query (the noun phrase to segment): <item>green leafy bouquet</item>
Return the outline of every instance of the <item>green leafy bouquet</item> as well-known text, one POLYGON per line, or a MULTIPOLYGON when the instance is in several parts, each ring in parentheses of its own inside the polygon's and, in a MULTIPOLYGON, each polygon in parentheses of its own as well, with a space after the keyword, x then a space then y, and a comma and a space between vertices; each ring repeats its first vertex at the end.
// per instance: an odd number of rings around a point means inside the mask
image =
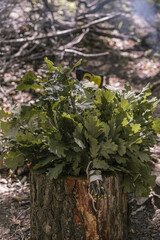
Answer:
POLYGON ((37 97, 34 104, 20 106, 12 109, 10 114, 0 109, 0 126, 3 133, 3 137, 0 143, 0 150, 1 152, 0 161, 4 160, 7 166, 11 168, 15 168, 22 165, 26 162, 30 163, 34 171, 40 174, 46 173, 49 178, 55 179, 61 176, 76 176, 80 177, 84 175, 89 164, 91 162, 91 169, 100 170, 107 175, 123 174, 123 186, 125 191, 135 191, 136 195, 143 196, 149 194, 149 187, 153 185, 155 181, 155 177, 151 175, 150 166, 151 155, 150 148, 156 144, 157 140, 157 133, 160 133, 160 119, 153 119, 152 115, 158 104, 157 98, 148 98, 151 94, 148 84, 138 95, 131 91, 130 87, 126 86, 124 90, 119 90, 108 87, 100 89, 92 82, 80 82, 72 77, 72 73, 81 62, 81 60, 72 68, 63 68, 60 64, 57 68, 50 60, 44 58, 47 65, 46 74, 46 79, 39 78, 31 71, 25 74, 20 85, 19 84, 16 90, 35 89, 37 97))

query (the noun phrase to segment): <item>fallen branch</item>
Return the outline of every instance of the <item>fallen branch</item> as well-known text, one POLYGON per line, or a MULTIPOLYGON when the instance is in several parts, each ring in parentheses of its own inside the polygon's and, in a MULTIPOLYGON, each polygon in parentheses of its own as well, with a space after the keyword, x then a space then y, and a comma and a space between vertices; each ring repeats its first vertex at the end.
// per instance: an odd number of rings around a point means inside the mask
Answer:
POLYGON ((13 55, 13 57, 17 57, 21 55, 23 51, 23 50, 27 48, 29 44, 27 41, 26 43, 25 43, 22 45, 17 53, 13 55))
POLYGON ((55 33, 41 34, 35 37, 36 36, 24 38, 19 38, 15 39, 5 40, 1 41, 1 44, 5 44, 10 43, 10 44, 15 43, 23 43, 31 41, 41 40, 47 38, 52 38, 57 36, 61 36, 72 33, 80 31, 84 29, 86 29, 94 25, 101 23, 118 16, 120 14, 114 14, 98 19, 97 19, 87 24, 85 24, 79 27, 75 28, 73 28, 61 31, 58 31, 55 33))
POLYGON ((109 54, 109 52, 96 53, 90 54, 85 53, 72 49, 65 49, 65 52, 70 53, 71 53, 85 57, 95 57, 104 56, 109 54))
POLYGON ((160 87, 160 80, 159 80, 155 82, 151 85, 151 91, 153 91, 157 88, 160 87))
MULTIPOLYGON (((79 43, 89 31, 89 28, 87 29, 81 34, 75 38, 70 42, 63 47, 63 49, 71 48, 73 46, 79 43)), ((61 48, 62 47, 58 48, 61 49, 61 48)))

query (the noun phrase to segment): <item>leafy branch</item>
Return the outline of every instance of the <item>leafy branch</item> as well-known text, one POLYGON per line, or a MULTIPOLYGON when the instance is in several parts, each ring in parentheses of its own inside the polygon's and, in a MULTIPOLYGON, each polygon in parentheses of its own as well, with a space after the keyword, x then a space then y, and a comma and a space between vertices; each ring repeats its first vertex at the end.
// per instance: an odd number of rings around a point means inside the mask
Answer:
POLYGON ((156 98, 150 98, 150 86, 148 85, 138 94, 132 91, 128 85, 122 90, 113 89, 110 86, 100 89, 92 82, 80 82, 72 77, 72 72, 81 64, 81 60, 71 68, 63 68, 60 64, 57 68, 49 59, 45 58, 46 66, 46 81, 36 77, 33 72, 29 72, 24 75, 22 82, 17 88, 18 91, 29 89, 38 90, 38 97, 34 104, 30 105, 22 105, 20 108, 11 110, 11 115, 0 109, 0 126, 3 133, 3 138, 0 145, 2 153, 0 161, 4 160, 9 167, 15 168, 29 161, 32 165, 34 171, 40 174, 45 173, 51 178, 57 178, 63 175, 76 176, 81 176, 85 174, 87 167, 91 160, 95 170, 100 170, 107 175, 112 175, 123 174, 123 186, 126 191, 135 191, 137 195, 142 196, 149 194, 149 187, 154 185, 155 177, 151 175, 150 165, 151 157, 151 153, 150 149, 158 142, 157 133, 160 133, 160 119, 154 119, 153 114, 159 102, 156 98))

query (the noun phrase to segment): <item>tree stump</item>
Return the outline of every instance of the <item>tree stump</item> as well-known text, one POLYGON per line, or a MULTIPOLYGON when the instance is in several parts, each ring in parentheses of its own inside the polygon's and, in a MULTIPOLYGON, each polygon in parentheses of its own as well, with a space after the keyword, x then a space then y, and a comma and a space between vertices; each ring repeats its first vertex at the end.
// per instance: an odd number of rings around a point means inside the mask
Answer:
POLYGON ((31 240, 105 240, 125 240, 127 237, 127 197, 120 186, 121 182, 121 177, 104 177, 103 181, 107 194, 107 199, 98 200, 96 204, 97 212, 93 209, 92 201, 88 194, 88 188, 89 184, 88 180, 73 179, 65 178, 67 179, 50 180, 44 175, 36 175, 31 172, 31 240))

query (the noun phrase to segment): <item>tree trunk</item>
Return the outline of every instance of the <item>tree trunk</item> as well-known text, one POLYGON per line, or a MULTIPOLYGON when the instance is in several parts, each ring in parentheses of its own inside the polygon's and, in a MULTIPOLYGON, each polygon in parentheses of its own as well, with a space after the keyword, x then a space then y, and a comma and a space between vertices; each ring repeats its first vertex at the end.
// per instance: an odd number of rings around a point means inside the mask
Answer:
POLYGON ((107 192, 107 199, 98 200, 96 206, 97 212, 93 209, 92 201, 88 194, 88 188, 89 184, 87 180, 64 179, 52 180, 47 179, 43 174, 39 176, 31 173, 31 240, 126 240, 127 234, 127 196, 123 192, 120 186, 121 181, 120 177, 105 177, 103 180, 105 188, 107 192))

